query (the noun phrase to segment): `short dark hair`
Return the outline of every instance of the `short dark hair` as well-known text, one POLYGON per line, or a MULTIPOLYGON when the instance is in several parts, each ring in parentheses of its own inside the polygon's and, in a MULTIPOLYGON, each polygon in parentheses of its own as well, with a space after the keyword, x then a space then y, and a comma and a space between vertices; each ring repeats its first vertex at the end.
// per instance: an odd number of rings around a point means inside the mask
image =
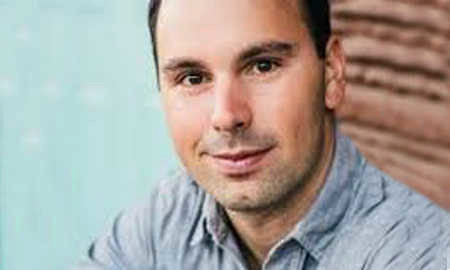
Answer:
MULTIPOLYGON (((307 7, 306 18, 307 25, 311 36, 313 38, 318 56, 323 59, 326 53, 326 47, 331 34, 330 11, 328 0, 298 0, 299 7, 307 7), (303 6, 301 1, 305 1, 303 6)), ((153 55, 157 70, 158 68, 158 62, 156 44, 156 31, 158 15, 162 0, 150 0, 148 12, 148 25, 150 32, 153 51, 153 55)))

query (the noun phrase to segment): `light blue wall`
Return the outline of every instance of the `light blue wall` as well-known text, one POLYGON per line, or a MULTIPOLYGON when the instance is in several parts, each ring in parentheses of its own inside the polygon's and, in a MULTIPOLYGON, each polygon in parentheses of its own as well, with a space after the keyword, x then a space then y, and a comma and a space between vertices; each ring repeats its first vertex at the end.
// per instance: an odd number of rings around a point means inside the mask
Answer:
POLYGON ((35 269, 56 270, 67 269, 71 263, 77 261, 90 242, 103 231, 118 211, 145 196, 157 178, 176 163, 167 134, 156 88, 145 15, 147 1, 91 0, 0 0, 0 270, 25 270, 35 269))

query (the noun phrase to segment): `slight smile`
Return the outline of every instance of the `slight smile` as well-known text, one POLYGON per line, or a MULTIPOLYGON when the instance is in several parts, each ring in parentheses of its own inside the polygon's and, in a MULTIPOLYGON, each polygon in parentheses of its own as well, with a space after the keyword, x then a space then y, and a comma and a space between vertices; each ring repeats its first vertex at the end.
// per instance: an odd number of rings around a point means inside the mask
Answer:
POLYGON ((230 177, 237 178, 249 175, 262 167, 263 161, 268 154, 274 147, 273 146, 261 149, 239 149, 236 151, 223 152, 221 153, 211 155, 214 167, 216 167, 219 172, 226 175, 230 177))

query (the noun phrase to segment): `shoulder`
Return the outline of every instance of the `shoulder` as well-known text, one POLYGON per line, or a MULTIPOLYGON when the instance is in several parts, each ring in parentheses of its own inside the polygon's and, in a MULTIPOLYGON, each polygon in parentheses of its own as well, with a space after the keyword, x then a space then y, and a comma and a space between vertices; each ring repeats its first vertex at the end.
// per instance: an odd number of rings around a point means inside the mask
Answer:
POLYGON ((158 181, 157 185, 152 191, 147 201, 128 211, 132 214, 136 216, 138 220, 143 220, 142 224, 147 231, 152 234, 148 241, 155 242, 158 246, 163 246, 169 243, 172 243, 171 238, 175 233, 181 240, 181 233, 189 234, 200 214, 205 195, 204 191, 191 179, 183 169, 178 169, 169 173, 168 176, 158 181))
POLYGON ((432 270, 437 269, 444 269, 446 246, 448 242, 448 229, 445 224, 448 218, 448 213, 424 196, 411 188, 381 172, 378 180, 381 181, 384 193, 384 197, 380 204, 373 210, 374 212, 367 221, 367 223, 381 223, 373 229, 377 231, 378 236, 372 245, 371 253, 367 260, 367 269, 428 269, 432 270))
POLYGON ((362 269, 431 269, 444 269, 446 244, 448 244, 448 229, 446 225, 449 214, 422 195, 367 163, 361 174, 360 187, 355 195, 356 201, 351 220, 343 233, 344 245, 348 245, 348 249, 360 254, 362 269), (376 195, 378 190, 378 201, 369 207, 364 207, 365 198, 376 195))
MULTIPOLYGON (((407 228, 412 232, 425 228, 430 228, 436 225, 442 225, 446 217, 448 217, 448 213, 426 197, 405 184, 395 179, 368 163, 362 175, 361 181, 367 181, 370 177, 373 185, 380 187, 381 194, 379 202, 370 209, 366 209, 360 208, 361 212, 355 211, 356 216, 362 223, 377 224, 375 227, 383 226, 384 227, 390 223, 392 227, 391 230, 398 228, 407 228)), ((427 232, 427 237, 431 234, 427 232)), ((423 235, 417 235, 418 238, 423 235)))
POLYGON ((187 175, 183 170, 177 170, 158 182, 156 187, 152 189, 151 195, 144 202, 124 210, 114 219, 113 224, 106 233, 94 241, 90 247, 87 254, 86 265, 101 265, 109 267, 108 269, 142 269, 151 265, 156 265, 157 259, 161 252, 172 251, 186 242, 199 214, 204 196, 203 192, 187 175))

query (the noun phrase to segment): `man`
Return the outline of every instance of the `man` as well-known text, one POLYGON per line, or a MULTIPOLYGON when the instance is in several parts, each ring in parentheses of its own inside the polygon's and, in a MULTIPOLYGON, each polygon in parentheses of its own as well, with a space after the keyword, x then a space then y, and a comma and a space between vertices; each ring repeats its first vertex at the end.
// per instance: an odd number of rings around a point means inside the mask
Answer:
POLYGON ((123 212, 116 220, 110 232, 93 243, 88 253, 88 260, 80 269, 368 269, 444 269, 445 232, 442 221, 446 213, 420 195, 392 179, 370 165, 336 126, 333 111, 343 100, 345 89, 345 58, 338 38, 330 35, 328 2, 319 0, 162 0, 151 2, 149 20, 162 100, 173 142, 184 168, 170 179, 162 181, 145 205, 123 212))

